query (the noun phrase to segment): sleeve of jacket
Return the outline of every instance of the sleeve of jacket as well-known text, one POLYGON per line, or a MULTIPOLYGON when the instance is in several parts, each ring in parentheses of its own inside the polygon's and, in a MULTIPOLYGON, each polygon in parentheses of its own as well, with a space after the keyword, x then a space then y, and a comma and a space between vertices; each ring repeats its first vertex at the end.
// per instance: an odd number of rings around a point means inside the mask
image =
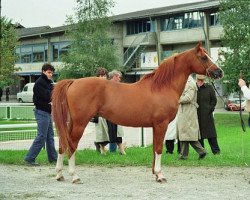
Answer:
POLYGON ((245 98, 249 100, 250 100, 250 89, 246 86, 242 86, 241 89, 243 93, 245 98))
POLYGON ((194 85, 193 85, 189 82, 188 81, 183 92, 179 100, 180 105, 181 104, 185 104, 189 103, 193 100, 195 92, 196 92, 196 89, 194 85))

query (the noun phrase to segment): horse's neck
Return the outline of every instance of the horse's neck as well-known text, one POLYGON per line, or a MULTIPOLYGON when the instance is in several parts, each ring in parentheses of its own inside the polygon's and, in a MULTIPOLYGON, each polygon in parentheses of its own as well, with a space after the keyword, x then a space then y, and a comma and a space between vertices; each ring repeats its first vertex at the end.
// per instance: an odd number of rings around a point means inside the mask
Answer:
POLYGON ((177 63, 175 63, 174 78, 171 84, 172 84, 172 88, 176 91, 179 97, 180 97, 184 89, 188 78, 190 74, 190 71, 188 67, 187 63, 178 62, 182 64, 180 64, 179 65, 177 61, 177 63))

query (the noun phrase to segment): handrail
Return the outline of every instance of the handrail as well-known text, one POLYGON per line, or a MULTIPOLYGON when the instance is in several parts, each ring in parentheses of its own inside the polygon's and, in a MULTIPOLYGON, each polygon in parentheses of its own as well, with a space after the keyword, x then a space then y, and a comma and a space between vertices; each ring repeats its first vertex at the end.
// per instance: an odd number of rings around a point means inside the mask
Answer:
POLYGON ((138 49, 142 44, 149 41, 149 33, 147 33, 144 35, 145 36, 141 38, 142 35, 141 34, 134 38, 133 42, 131 44, 126 51, 125 51, 123 55, 124 59, 124 63, 123 66, 127 66, 126 65, 138 49), (140 38, 142 39, 138 41, 138 38, 140 38), (131 51, 132 48, 132 53, 130 53, 131 51), (137 45, 134 44, 136 43, 137 45))

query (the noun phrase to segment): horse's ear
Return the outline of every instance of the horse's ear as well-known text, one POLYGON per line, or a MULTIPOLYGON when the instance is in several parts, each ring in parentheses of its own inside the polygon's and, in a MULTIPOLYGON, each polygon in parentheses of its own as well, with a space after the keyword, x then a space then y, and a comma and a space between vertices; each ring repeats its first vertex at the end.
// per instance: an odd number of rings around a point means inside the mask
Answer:
POLYGON ((196 46, 195 49, 197 53, 200 49, 202 45, 201 41, 199 41, 196 46))

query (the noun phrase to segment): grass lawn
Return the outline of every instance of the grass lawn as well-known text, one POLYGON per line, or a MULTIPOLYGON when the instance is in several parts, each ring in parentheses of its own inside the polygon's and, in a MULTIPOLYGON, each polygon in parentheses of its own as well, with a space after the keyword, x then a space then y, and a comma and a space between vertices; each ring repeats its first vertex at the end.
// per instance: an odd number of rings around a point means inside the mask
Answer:
MULTIPOLYGON (((203 160, 198 160, 198 154, 190 147, 189 159, 184 161, 176 159, 178 156, 176 152, 173 155, 165 154, 165 147, 164 145, 162 160, 162 165, 173 166, 227 166, 250 167, 250 129, 247 124, 248 115, 243 115, 246 126, 246 132, 243 132, 240 125, 239 115, 231 113, 223 114, 217 113, 219 114, 215 114, 215 119, 218 137, 218 142, 221 149, 221 154, 214 156, 212 153, 207 142, 205 142, 205 146, 208 152, 208 156, 203 160)), ((81 165, 94 165, 117 166, 151 166, 152 164, 153 155, 152 146, 145 147, 147 148, 132 147, 126 149, 127 155, 123 156, 119 155, 119 153, 109 153, 105 156, 98 154, 96 151, 87 149, 76 152, 76 164, 81 165)), ((18 165, 23 164, 23 159, 28 150, 17 151, 3 150, 0 153, 0 163, 11 164, 16 164, 18 165)), ((37 162, 44 164, 48 164, 45 150, 42 150, 37 159, 37 162)), ((64 163, 67 163, 66 158, 64 163)))

